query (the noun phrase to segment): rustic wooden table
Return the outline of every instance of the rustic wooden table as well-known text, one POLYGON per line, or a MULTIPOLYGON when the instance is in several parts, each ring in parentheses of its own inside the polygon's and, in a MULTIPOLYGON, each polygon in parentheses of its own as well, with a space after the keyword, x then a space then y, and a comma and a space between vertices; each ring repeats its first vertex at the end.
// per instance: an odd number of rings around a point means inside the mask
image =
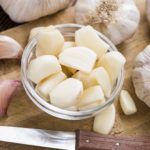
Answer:
MULTIPOLYGON (((138 111, 135 115, 129 116, 124 115, 120 107, 120 104, 116 100, 116 120, 115 125, 111 133, 117 135, 150 135, 150 109, 136 97, 133 86, 131 78, 133 63, 135 57, 146 45, 150 43, 150 32, 148 23, 146 18, 145 11, 145 0, 135 0, 140 11, 141 15, 141 19, 139 27, 135 35, 129 40, 116 47, 123 53, 127 60, 126 67, 125 65, 126 73, 125 80, 123 88, 128 90, 132 95, 135 101, 138 111)), ((68 121, 59 119, 46 114, 36 107, 29 99, 22 88, 21 88, 17 95, 13 98, 8 111, 8 116, 0 119, 0 125, 19 126, 24 127, 35 128, 39 128, 53 130, 60 130, 69 131, 77 129, 84 129, 91 130, 92 128, 93 119, 88 119, 80 121, 68 121)), ((0 33, 6 35, 10 36, 17 40, 24 48, 27 43, 28 38, 31 28, 37 26, 46 26, 51 24, 70 23, 74 23, 74 8, 71 8, 54 15, 45 17, 35 21, 5 31, 0 33)), ((20 79, 20 61, 12 60, 7 61, 2 59, 0 62, 0 79, 20 79)), ((26 146, 14 144, 0 142, 0 150, 50 150, 45 148, 39 148, 30 146, 26 146)), ((8 21, 10 21, 7 16, 6 18, 1 14, 4 14, 3 11, 0 15, 0 29, 1 31, 16 25, 18 25, 8 21)))

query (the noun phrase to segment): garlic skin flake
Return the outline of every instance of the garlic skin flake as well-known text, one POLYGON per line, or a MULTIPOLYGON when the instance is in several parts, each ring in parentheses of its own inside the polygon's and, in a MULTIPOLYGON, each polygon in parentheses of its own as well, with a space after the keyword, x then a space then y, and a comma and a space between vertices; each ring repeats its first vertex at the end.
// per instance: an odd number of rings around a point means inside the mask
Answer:
POLYGON ((142 101, 149 107, 150 107, 150 45, 148 45, 143 51, 138 54, 135 60, 134 67, 132 75, 132 79, 135 90, 135 92, 138 98, 142 101))
POLYGON ((140 18, 140 14, 133 0, 78 0, 75 6, 75 19, 77 23, 86 25, 89 24, 91 25, 99 31, 105 34, 115 45, 119 44, 128 39, 134 34, 138 27, 139 22, 140 18))
POLYGON ((13 58, 19 59, 22 55, 23 50, 20 44, 15 40, 10 37, 2 35, 0 35, 0 59, 15 59, 13 58))
POLYGON ((29 0, 1 0, 0 3, 0 4, 3 9, 9 16, 13 21, 18 22, 18 23, 31 21, 47 15, 49 15, 58 12, 58 11, 63 9, 74 3, 75 0, 31 0, 33 1, 29 0))
POLYGON ((12 97, 17 89, 21 84, 22 83, 18 80, 0 80, 0 117, 2 117, 6 115, 7 113, 8 106, 10 102, 12 97))

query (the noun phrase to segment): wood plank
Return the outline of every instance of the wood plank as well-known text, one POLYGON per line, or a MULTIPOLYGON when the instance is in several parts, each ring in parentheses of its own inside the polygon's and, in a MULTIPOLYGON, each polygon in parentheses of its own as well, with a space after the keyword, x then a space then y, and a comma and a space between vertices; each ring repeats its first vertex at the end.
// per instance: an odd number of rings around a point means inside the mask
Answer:
MULTIPOLYGON (((134 115, 130 116, 125 116, 121 110, 120 105, 118 101, 116 101, 117 114, 116 121, 114 128, 111 134, 136 135, 150 135, 150 109, 136 97, 131 79, 132 70, 133 62, 135 57, 146 45, 150 43, 150 32, 148 23, 146 18, 145 11, 145 0, 135 0, 140 10, 141 14, 141 21, 138 29, 136 33, 131 39, 124 43, 117 46, 120 51, 124 54, 127 60, 126 67, 125 65, 126 73, 125 80, 123 89, 127 89, 132 95, 137 105, 138 113, 134 115)), ((13 99, 10 105, 8 112, 8 117, 2 118, 0 120, 0 125, 19 126, 25 127, 40 128, 54 130, 63 130, 65 131, 79 129, 84 129, 91 130, 92 128, 93 119, 94 118, 80 121, 68 121, 55 118, 43 112, 34 105, 29 99, 22 88, 20 88, 18 93, 13 99)), ((70 23, 74 22, 74 8, 70 8, 66 10, 56 14, 52 16, 48 16, 24 25, 19 26, 1 33, 2 34, 8 35, 19 41, 24 48, 27 43, 27 41, 29 34, 30 29, 37 26, 46 26, 51 24, 70 23)), ((20 61, 10 60, 0 60, 0 79, 20 79, 20 61)), ((25 149, 32 150, 46 150, 48 149, 24 146, 13 144, 0 142, 0 150, 27 150, 25 149)))

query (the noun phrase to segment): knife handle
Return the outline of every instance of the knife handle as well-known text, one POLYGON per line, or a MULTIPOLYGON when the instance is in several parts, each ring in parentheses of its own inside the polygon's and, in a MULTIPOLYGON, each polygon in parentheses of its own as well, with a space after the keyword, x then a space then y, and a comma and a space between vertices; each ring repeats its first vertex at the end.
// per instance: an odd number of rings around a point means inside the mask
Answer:
POLYGON ((76 132, 76 150, 150 150, 150 136, 145 136, 136 137, 128 136, 128 137, 109 135, 102 135, 92 132, 88 131, 84 131, 78 130, 76 132))

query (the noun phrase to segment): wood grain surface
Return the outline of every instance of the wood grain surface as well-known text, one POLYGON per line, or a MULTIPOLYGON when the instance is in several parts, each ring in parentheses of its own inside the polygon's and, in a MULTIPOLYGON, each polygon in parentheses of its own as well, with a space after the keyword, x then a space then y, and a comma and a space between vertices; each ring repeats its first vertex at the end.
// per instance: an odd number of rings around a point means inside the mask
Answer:
MULTIPOLYGON (((119 102, 116 99, 116 109, 117 107, 116 120, 115 125, 111 133, 117 135, 150 135, 150 109, 136 97, 133 86, 131 78, 133 62, 136 56, 146 45, 150 43, 150 31, 148 23, 146 18, 145 11, 145 0, 136 0, 137 6, 139 7, 141 14, 141 19, 140 23, 139 28, 136 33, 132 38, 121 45, 117 46, 121 53, 123 53, 127 60, 126 67, 125 65, 126 73, 125 80, 123 89, 128 90, 131 94, 135 101, 138 111, 135 115, 129 116, 125 116, 121 110, 119 102)), ((93 119, 94 118, 80 121, 68 121, 59 119, 51 116, 43 112, 38 108, 34 105, 24 92, 23 88, 20 88, 19 91, 13 99, 10 105, 8 112, 8 116, 0 119, 0 125, 14 126, 18 126, 30 128, 30 127, 35 128, 47 129, 52 130, 61 130, 66 131, 78 129, 83 129, 90 130, 92 129, 93 119)), ((12 37, 18 41, 24 48, 27 43, 27 40, 29 35, 30 29, 37 26, 46 26, 51 24, 70 23, 74 23, 74 8, 70 8, 60 12, 54 15, 45 17, 35 21, 16 27, 1 33, 1 34, 8 35, 12 37)), ((20 61, 12 60, 0 60, 0 79, 20 79, 20 61)), ((0 150, 49 150, 45 148, 39 148, 30 146, 26 146, 14 144, 0 142, 0 150)))

